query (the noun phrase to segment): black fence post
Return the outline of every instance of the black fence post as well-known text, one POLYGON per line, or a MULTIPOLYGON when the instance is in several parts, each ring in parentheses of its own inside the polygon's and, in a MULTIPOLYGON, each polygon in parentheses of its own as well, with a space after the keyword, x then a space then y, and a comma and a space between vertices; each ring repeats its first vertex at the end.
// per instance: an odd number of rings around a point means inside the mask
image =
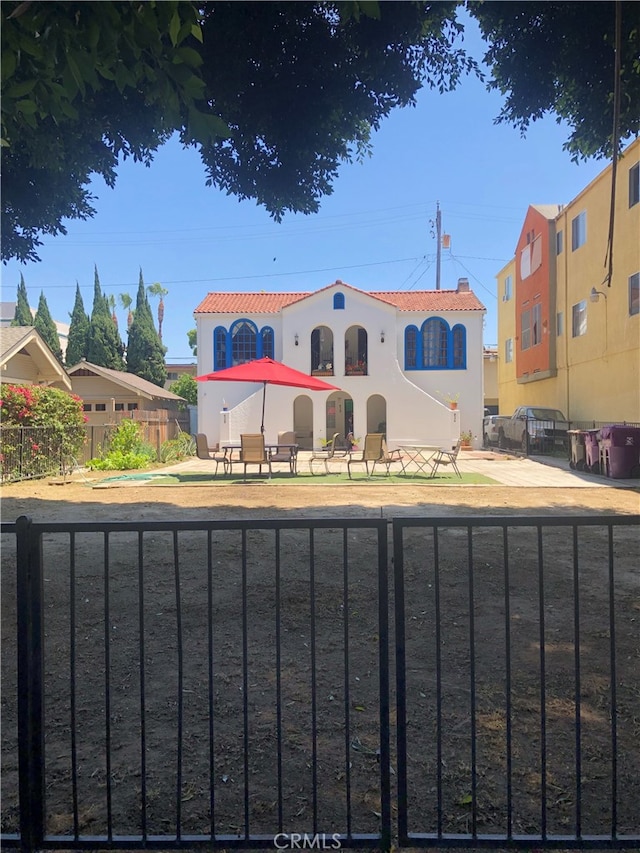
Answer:
POLYGON ((44 754, 43 721, 43 658, 42 649, 43 627, 42 588, 42 549, 41 538, 34 536, 32 520, 24 515, 16 520, 17 569, 18 691, 18 746, 21 849, 26 853, 41 848, 44 832, 44 754))

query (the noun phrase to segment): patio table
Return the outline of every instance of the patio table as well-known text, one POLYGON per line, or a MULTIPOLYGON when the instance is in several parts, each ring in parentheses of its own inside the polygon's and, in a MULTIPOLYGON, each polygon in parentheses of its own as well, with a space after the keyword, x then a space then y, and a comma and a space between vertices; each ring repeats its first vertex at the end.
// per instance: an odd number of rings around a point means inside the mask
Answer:
POLYGON ((404 445, 399 446, 402 456, 400 461, 402 466, 402 473, 407 476, 407 468, 411 463, 415 463, 417 470, 413 472, 413 477, 420 472, 433 474, 433 458, 440 449, 440 446, 416 444, 404 445))

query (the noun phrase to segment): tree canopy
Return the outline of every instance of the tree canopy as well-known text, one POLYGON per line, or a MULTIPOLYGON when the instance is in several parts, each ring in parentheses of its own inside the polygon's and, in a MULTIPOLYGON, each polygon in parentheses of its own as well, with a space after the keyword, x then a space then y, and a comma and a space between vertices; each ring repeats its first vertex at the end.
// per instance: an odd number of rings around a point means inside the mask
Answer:
MULTIPOLYGON (((456 2, 217 2, 65 2, 35 3, 2 1, 2 203, 3 259, 36 260, 42 235, 65 233, 64 219, 89 218, 94 212, 88 181, 95 172, 113 187, 119 158, 130 157, 149 165, 157 148, 177 130, 184 145, 199 148, 208 183, 242 199, 253 198, 279 220, 287 211, 314 212, 331 189, 340 164, 367 154, 371 135, 393 108, 412 104, 422 84, 444 91, 455 87, 463 75, 478 67, 455 42, 461 31, 456 2)), ((576 157, 610 152, 613 121, 614 41, 615 3, 470 3, 468 8, 478 19, 488 47, 486 58, 492 74, 489 84, 507 97, 499 118, 525 130, 529 123, 550 110, 570 124, 569 146, 576 157)), ((640 6, 633 2, 620 3, 622 40, 620 135, 623 140, 640 129, 638 42, 640 6)))
POLYGON ((17 297, 16 306, 13 319, 11 323, 12 326, 29 326, 33 325, 33 317, 30 308, 24 278, 21 273, 19 283, 17 289, 17 297))
POLYGON ((45 295, 41 292, 37 309, 33 324, 36 329, 45 342, 46 342, 58 361, 62 364, 63 359, 58 332, 49 310, 45 295))
POLYGON ((94 278, 94 297, 87 344, 87 360, 97 365, 121 371, 125 370, 125 365, 123 357, 124 347, 117 328, 113 321, 106 296, 102 293, 97 269, 95 269, 94 278))
POLYGON ((90 326, 90 317, 85 313, 84 305, 80 290, 79 284, 76 282, 76 290, 74 306, 73 310, 70 316, 70 322, 66 352, 65 357, 66 365, 70 367, 74 366, 80 362, 83 358, 86 359, 88 355, 88 345, 90 326))
POLYGON ((140 270, 136 307, 128 334, 127 359, 127 371, 162 387, 166 379, 165 357, 166 351, 156 331, 144 284, 142 272, 140 270))
MULTIPOLYGON (((616 2, 536 2, 518 3, 493 0, 490 2, 471 2, 470 11, 478 20, 483 37, 489 46, 484 58, 491 71, 489 87, 500 91, 506 98, 497 121, 511 124, 523 131, 546 113, 555 113, 559 121, 564 119, 571 131, 565 146, 575 159, 593 156, 612 156, 615 147, 612 143, 614 96, 616 34, 616 2)), ((619 135, 622 140, 640 132, 640 3, 623 1, 619 4, 620 46, 620 100, 619 135)))

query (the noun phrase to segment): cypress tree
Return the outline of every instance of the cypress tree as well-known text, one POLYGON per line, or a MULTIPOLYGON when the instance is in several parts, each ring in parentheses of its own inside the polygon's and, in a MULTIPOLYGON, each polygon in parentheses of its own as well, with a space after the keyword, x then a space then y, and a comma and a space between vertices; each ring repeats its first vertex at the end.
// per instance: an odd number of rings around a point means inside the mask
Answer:
POLYGON ((58 361, 62 364, 63 360, 59 337, 56 326, 52 318, 43 292, 41 292, 37 309, 33 325, 50 348, 58 361))
POLYGON ((147 380, 163 388, 166 379, 165 356, 167 349, 163 345, 155 328, 143 280, 142 272, 140 269, 139 284, 136 305, 133 321, 129 329, 127 353, 127 371, 147 380))
POLYGON ((31 313, 28 300, 25 282, 22 273, 20 276, 20 282, 17 288, 17 298, 14 318, 11 323, 12 326, 30 326, 34 325, 34 320, 31 313))
POLYGON ((94 270, 94 298, 88 337, 87 352, 87 360, 97 365, 117 370, 124 370, 125 366, 123 358, 124 347, 117 328, 113 322, 110 311, 107 298, 101 291, 97 268, 94 270))
POLYGON ((88 350, 88 341, 90 325, 90 320, 85 311, 83 302, 78 283, 77 282, 74 307, 71 316, 66 354, 66 364, 70 367, 79 363, 83 358, 87 358, 88 350))

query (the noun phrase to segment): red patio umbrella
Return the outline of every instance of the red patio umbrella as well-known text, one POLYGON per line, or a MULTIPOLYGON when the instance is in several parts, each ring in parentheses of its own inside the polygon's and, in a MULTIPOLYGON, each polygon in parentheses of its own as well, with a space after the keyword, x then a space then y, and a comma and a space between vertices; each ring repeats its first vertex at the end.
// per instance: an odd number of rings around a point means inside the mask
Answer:
POLYGON ((264 433, 264 415, 267 384, 272 384, 293 387, 298 387, 314 391, 325 391, 340 390, 335 386, 269 358, 265 357, 204 375, 195 377, 199 381, 233 381, 263 383, 262 420, 260 432, 264 433))

